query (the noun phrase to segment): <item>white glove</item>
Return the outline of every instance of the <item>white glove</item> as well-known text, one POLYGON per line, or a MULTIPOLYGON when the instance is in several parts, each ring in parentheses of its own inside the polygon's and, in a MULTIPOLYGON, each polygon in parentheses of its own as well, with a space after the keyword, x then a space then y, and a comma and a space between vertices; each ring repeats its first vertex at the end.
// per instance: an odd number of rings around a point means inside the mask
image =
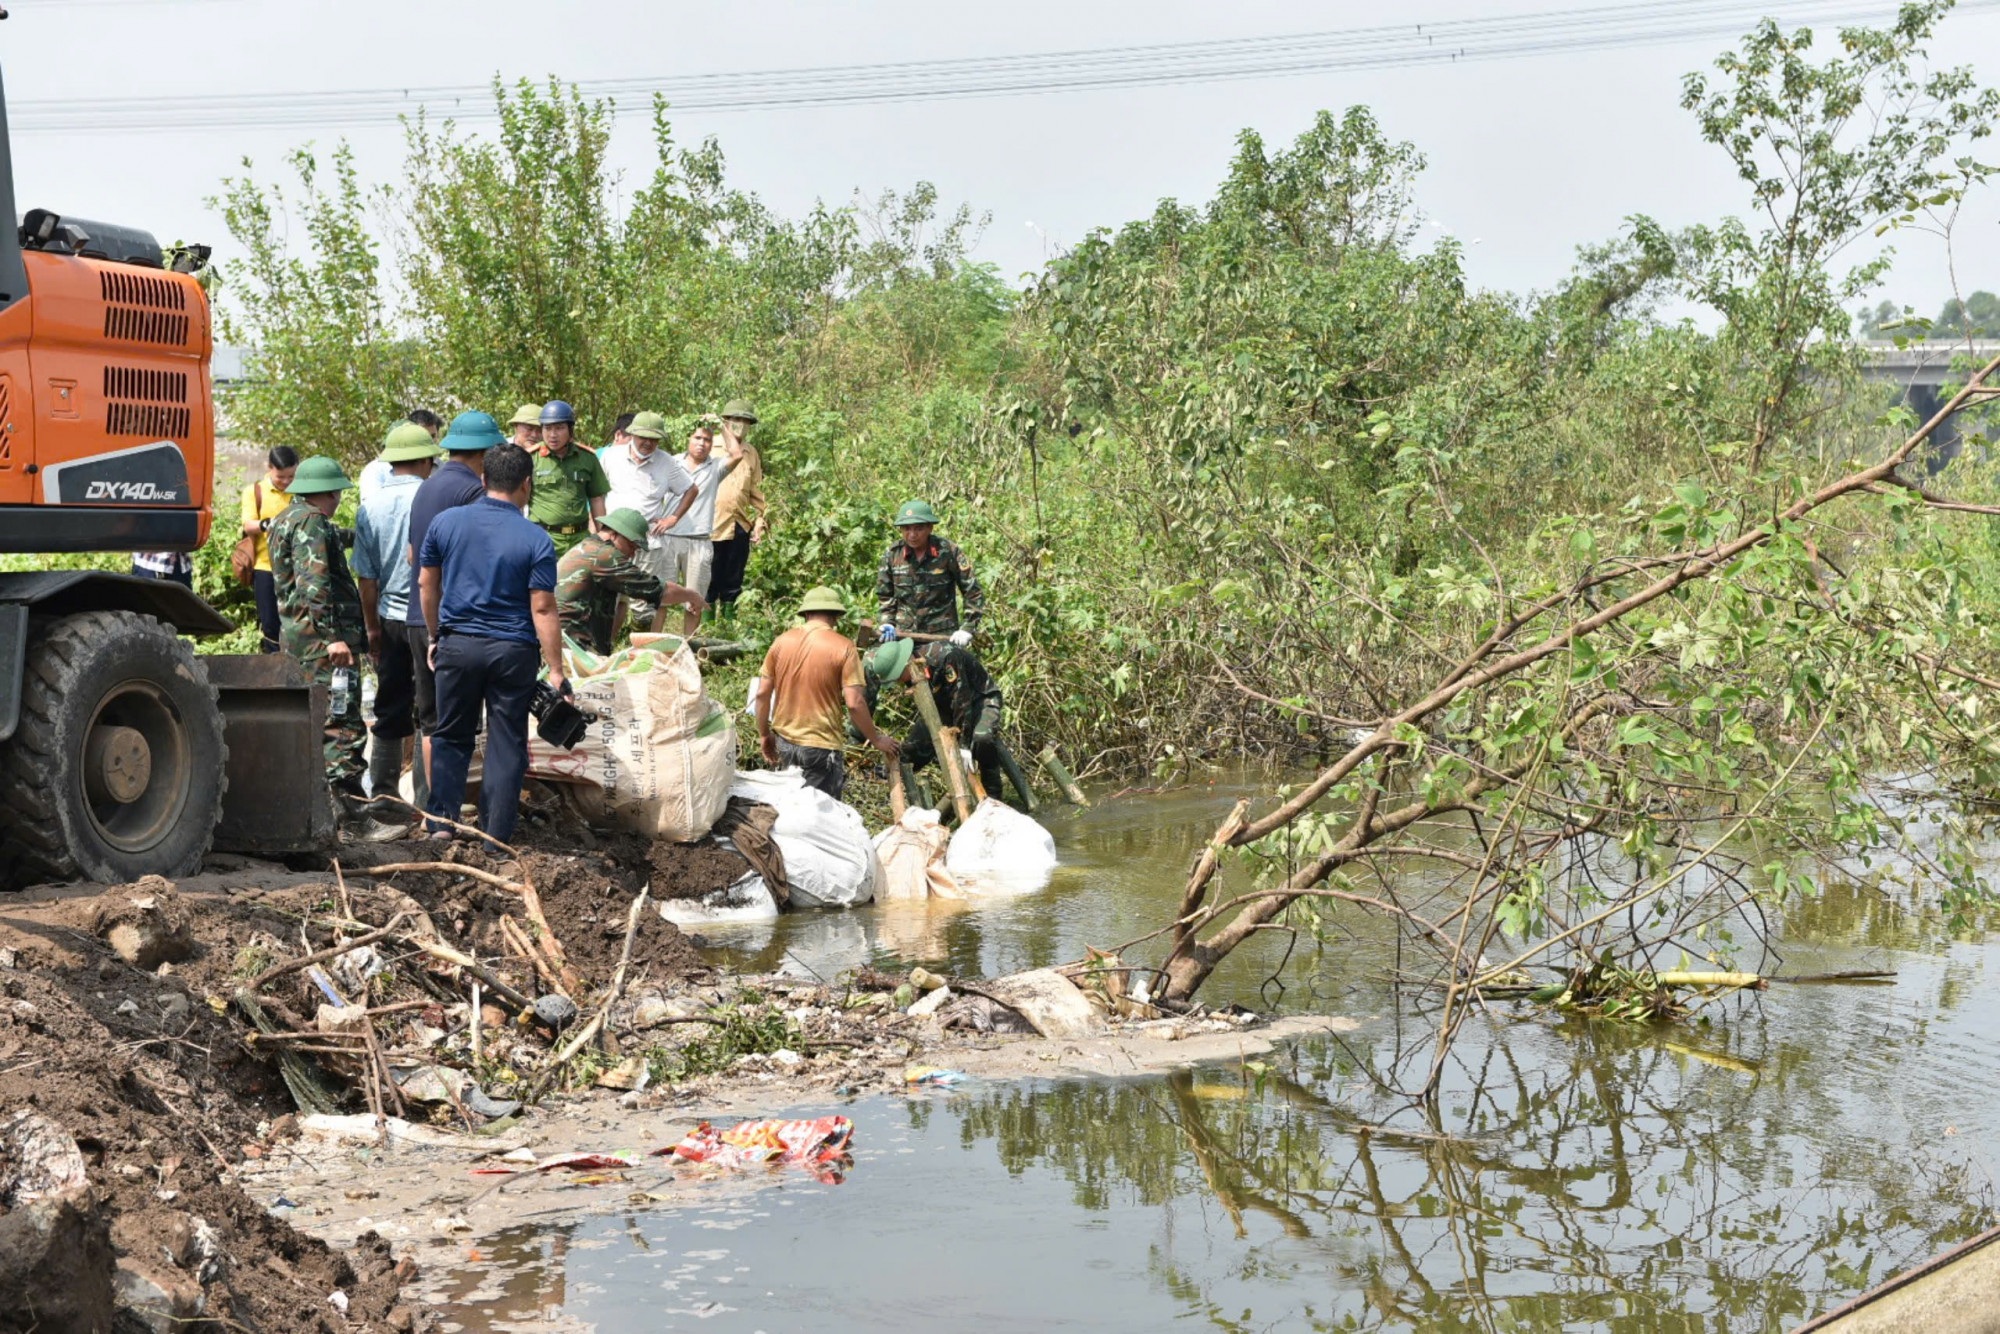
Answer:
POLYGON ((973 635, 968 629, 960 628, 950 636, 950 643, 955 646, 963 648, 968 647, 972 641, 973 635))
POLYGON ((893 624, 885 623, 878 627, 878 640, 883 643, 893 642, 897 637, 897 629, 893 624))

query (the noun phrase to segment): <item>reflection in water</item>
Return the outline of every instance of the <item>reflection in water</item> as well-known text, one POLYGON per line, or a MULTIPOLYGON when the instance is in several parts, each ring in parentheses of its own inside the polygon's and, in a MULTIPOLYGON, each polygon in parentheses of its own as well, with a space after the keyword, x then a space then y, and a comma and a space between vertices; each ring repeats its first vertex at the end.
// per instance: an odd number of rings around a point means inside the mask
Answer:
MULTIPOLYGON (((712 1219, 692 1207, 509 1235, 502 1258, 455 1275, 456 1319, 473 1329, 556 1308, 608 1331, 903 1328, 917 1311, 988 1330, 1084 1323, 1105 1332, 1182 1321, 1223 1329, 1780 1330, 1991 1224, 1989 1146, 2000 1144, 2000 1019, 1983 935, 1952 939, 1884 887, 1837 881, 1787 910, 1771 964, 1787 974, 1892 967, 1894 986, 1789 986, 1713 1004, 1692 1023, 1653 1028, 1553 1018, 1509 1003, 1476 1018, 1453 1048, 1437 1109, 1427 1118, 1394 1094, 1408 1060, 1429 1061, 1429 1030, 1381 980, 1393 969, 1392 934, 1371 919, 1343 912, 1288 996, 1315 992, 1364 1022, 1359 1033, 1243 1065, 1141 1081, 976 1086, 960 1096, 856 1103, 857 1169, 837 1191, 773 1188, 784 1209, 731 1221, 725 1262, 712 1219), (737 1286, 719 1269, 739 1264, 757 1277, 737 1286)), ((878 907, 851 913, 802 913, 724 942, 738 965, 836 975, 863 962, 990 974, 1068 959, 1137 934, 1172 909, 1188 858, 1238 792, 1224 787, 1062 817, 1055 825, 1065 864, 1048 892, 993 904, 878 907)), ((1229 960, 1208 999, 1252 1001, 1283 946, 1229 960)))
POLYGON ((1154 1262, 1159 1281, 1220 1328, 1267 1328, 1312 1294, 1306 1328, 1535 1329, 1779 1329, 1991 1224, 1986 1185, 1944 1157, 1920 1150, 1850 1154, 1823 1140, 1839 1113, 1808 1093, 1765 1086, 1775 1076, 1670 1053, 1605 1028, 1495 1034, 1476 1065, 1461 1067, 1445 1101, 1472 1134, 1367 1119, 1370 1051, 1320 1044, 1268 1069, 1184 1072, 1159 1081, 994 1089, 952 1105, 968 1141, 992 1139, 1009 1172, 1048 1166, 1070 1180, 1078 1208, 1101 1211, 1120 1198, 1162 1209, 1154 1262), (1238 1247, 1223 1266, 1207 1229, 1188 1237, 1177 1202, 1196 1195, 1213 1199, 1238 1247), (1243 1273, 1256 1273, 1261 1298, 1246 1306, 1239 1290, 1243 1273), (1233 1289, 1227 1303, 1210 1294, 1217 1282, 1233 1289), (1572 1063, 1547 1059, 1572 1048, 1572 1063))

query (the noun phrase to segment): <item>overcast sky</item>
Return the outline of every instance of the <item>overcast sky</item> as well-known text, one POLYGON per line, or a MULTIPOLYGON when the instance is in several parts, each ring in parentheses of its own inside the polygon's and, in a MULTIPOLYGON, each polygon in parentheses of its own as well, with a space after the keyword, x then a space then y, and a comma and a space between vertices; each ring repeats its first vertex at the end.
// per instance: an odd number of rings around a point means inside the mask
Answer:
MULTIPOLYGON (((993 216, 978 252, 1012 278, 1092 229, 1145 215, 1163 195, 1199 202, 1210 195, 1244 126, 1285 144, 1321 109, 1369 104, 1389 134, 1413 141, 1430 160, 1418 187, 1421 207, 1466 244, 1471 275, 1480 285, 1518 290, 1551 285, 1569 269, 1576 246, 1616 234, 1625 215, 1647 212, 1674 226, 1742 210, 1741 186, 1678 105, 1681 76, 1710 62, 1725 43, 1711 39, 1441 66, 906 104, 681 114, 675 121, 683 139, 720 138, 733 182, 786 213, 921 179, 993 216)), ((665 0, 401 0, 17 0, 0 39, 10 101, 471 84, 500 75, 597 79, 706 74, 732 85, 782 82, 785 68, 945 58, 1290 33, 1551 9, 1585 0, 1406 0, 1393 8, 1359 3, 1018 0, 987 6, 871 0, 843 4, 675 3, 665 0)), ((17 204, 145 227, 163 239, 205 239, 230 256, 221 220, 204 202, 246 155, 268 179, 286 150, 308 139, 352 141, 367 179, 394 180, 403 154, 395 126, 307 129, 244 125, 162 133, 51 131, 15 134, 17 204)), ((1907 237, 1888 293, 1933 313, 1951 282, 1941 246, 1907 237)), ((1957 276, 1964 289, 2000 287, 1992 259, 2000 199, 1989 193, 1961 221, 1957 276)), ((1943 49, 2000 83, 2000 7, 1949 18, 1943 49)), ((633 104, 622 118, 615 154, 639 184, 648 150, 645 108, 633 104)))

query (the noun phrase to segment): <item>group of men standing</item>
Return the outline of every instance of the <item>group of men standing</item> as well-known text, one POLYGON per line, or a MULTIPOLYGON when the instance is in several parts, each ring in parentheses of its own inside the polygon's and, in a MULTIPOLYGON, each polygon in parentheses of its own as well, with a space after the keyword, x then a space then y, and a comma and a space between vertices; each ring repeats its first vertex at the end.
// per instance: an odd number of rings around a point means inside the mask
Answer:
POLYGON ((390 428, 378 457, 362 470, 352 549, 331 518, 350 482, 334 458, 298 461, 283 510, 266 525, 283 646, 328 693, 324 754, 330 782, 350 821, 366 819, 359 665, 365 651, 377 674, 373 749, 367 760, 368 787, 378 794, 397 790, 408 748, 418 806, 455 821, 471 749, 484 714, 488 734, 481 828, 502 841, 511 836, 538 660, 549 668, 551 687, 562 686, 561 640, 565 632, 601 653, 610 649, 617 607, 653 608, 656 629, 670 606, 684 607, 682 632, 692 634, 713 593, 724 614, 732 614, 750 547, 767 528, 761 459, 745 438, 757 419, 748 402, 732 400, 720 418, 697 422, 679 459, 662 448, 668 428, 660 413, 627 413, 610 444, 596 453, 576 443, 574 409, 560 400, 514 413, 511 443, 486 412, 460 413, 440 440, 437 419, 424 412, 390 428), (718 425, 726 448, 714 450, 718 425))
MULTIPOLYGON (((682 632, 691 635, 709 606, 731 616, 751 547, 767 529, 761 458, 746 438, 758 418, 742 399, 693 424, 681 455, 668 452, 666 418, 647 411, 619 417, 612 441, 595 452, 576 443, 574 409, 561 400, 517 410, 505 435, 489 413, 461 412, 444 432, 413 418, 395 425, 362 475, 351 566, 333 516, 350 480, 331 457, 298 461, 283 510, 267 526, 283 645, 329 693, 325 754, 330 781, 351 822, 366 821, 359 659, 365 651, 378 677, 367 786, 379 794, 397 790, 408 746, 416 796, 434 834, 448 835, 457 818, 481 718, 487 733, 479 828, 503 843, 513 835, 532 699, 543 667, 551 690, 564 691, 562 638, 609 653, 627 608, 652 608, 656 630, 671 606, 683 607, 682 632)), ((884 687, 924 672, 941 709, 969 743, 988 789, 997 790, 1001 695, 970 647, 984 612, 983 593, 963 552, 933 531, 939 517, 927 502, 910 501, 893 516, 901 537, 883 553, 877 577, 880 644, 863 668, 855 644, 836 629, 845 607, 830 588, 815 589, 800 604, 804 624, 778 638, 765 659, 756 713, 765 759, 798 766, 811 784, 838 797, 844 785, 847 723, 892 759, 921 768, 936 752, 921 722, 900 746, 874 726, 872 712, 884 687)))

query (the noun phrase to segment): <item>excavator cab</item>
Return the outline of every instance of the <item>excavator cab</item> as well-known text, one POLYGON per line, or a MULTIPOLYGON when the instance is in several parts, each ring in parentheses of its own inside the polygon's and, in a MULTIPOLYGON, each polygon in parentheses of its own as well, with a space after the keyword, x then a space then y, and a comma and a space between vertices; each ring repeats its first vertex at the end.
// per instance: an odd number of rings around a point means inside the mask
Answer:
MULTIPOLYGON (((230 632, 232 623, 178 583, 99 571, 45 569, 0 574, 0 887, 83 878, 116 883, 147 874, 187 875, 214 844, 266 854, 327 846, 337 830, 318 745, 324 710, 296 663, 280 655, 198 656, 185 638, 230 632)), ((3 94, 0 90, 0 554, 193 551, 205 544, 213 519, 215 455, 210 304, 194 273, 207 258, 206 248, 184 247, 169 258, 146 231, 35 209, 17 214, 3 94)))

